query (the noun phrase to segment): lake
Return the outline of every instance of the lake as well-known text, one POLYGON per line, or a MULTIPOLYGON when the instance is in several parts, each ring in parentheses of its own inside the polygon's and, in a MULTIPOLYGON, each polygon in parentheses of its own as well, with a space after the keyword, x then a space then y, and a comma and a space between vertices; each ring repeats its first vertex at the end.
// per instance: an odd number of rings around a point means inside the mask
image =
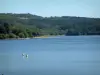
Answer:
POLYGON ((100 75, 100 36, 56 36, 58 37, 42 38, 38 38, 23 40, 0 40, 0 75, 2 74, 7 75, 100 75), (28 54, 28 58, 22 56, 22 53, 24 53, 28 54))

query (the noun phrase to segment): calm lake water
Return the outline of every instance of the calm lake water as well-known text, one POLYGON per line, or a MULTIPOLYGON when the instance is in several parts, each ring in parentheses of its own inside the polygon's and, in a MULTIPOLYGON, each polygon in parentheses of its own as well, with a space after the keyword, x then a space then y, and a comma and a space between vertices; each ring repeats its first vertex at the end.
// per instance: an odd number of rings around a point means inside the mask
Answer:
POLYGON ((39 38, 24 40, 0 40, 0 73, 6 75, 100 75, 100 36, 59 36, 57 37, 43 38, 39 38), (27 58, 23 57, 22 54, 23 53, 25 53, 29 55, 29 57, 27 58))

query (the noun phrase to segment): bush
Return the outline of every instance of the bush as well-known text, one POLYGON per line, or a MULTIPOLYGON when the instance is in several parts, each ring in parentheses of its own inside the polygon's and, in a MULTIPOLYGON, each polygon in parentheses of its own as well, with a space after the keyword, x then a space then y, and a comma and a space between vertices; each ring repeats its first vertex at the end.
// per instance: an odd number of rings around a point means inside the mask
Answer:
POLYGON ((16 36, 17 40, 19 37, 20 36, 16 36))
POLYGON ((9 38, 16 38, 16 35, 12 33, 10 33, 9 36, 9 38))
POLYGON ((8 38, 8 34, 0 34, 0 39, 4 39, 8 38))
POLYGON ((29 36, 27 32, 24 32, 25 39, 26 38, 29 36))
POLYGON ((21 38, 25 38, 25 37, 24 33, 20 33, 17 35, 21 38))
POLYGON ((0 34, 0 39, 4 39, 4 38, 3 34, 0 34))

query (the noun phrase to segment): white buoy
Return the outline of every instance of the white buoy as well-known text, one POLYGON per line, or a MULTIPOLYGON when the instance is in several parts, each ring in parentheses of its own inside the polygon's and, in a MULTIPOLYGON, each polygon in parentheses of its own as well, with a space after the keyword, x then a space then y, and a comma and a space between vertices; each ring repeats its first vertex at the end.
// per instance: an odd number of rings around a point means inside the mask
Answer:
POLYGON ((22 57, 24 58, 25 57, 25 53, 22 53, 22 57))
POLYGON ((24 52, 23 54, 22 52, 22 56, 25 56, 24 52))

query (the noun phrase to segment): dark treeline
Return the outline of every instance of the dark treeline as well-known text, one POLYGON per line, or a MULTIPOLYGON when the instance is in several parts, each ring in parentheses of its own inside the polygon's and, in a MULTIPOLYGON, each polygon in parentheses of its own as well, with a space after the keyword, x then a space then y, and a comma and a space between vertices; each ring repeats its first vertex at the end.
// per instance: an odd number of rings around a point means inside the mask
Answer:
POLYGON ((100 35, 100 18, 94 18, 78 17, 65 16, 59 17, 43 17, 35 15, 30 14, 28 13, 24 14, 20 14, 4 13, 0 13, 0 39, 13 38, 23 38, 32 37, 44 35, 100 35))

